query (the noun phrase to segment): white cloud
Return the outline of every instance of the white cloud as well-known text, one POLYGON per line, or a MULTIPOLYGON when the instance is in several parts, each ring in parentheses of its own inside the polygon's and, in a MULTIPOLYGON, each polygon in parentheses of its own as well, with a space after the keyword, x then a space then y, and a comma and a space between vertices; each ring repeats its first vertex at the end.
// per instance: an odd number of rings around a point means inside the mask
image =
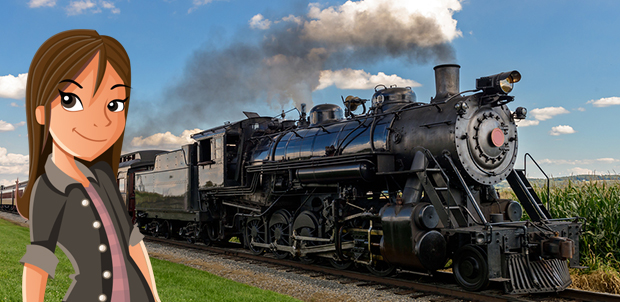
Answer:
POLYGON ((103 8, 109 9, 113 14, 119 14, 121 10, 115 7, 114 3, 106 1, 101 1, 103 8))
POLYGON ((567 125, 560 125, 558 126, 552 127, 552 130, 550 131, 550 135, 557 136, 564 134, 571 134, 576 132, 571 126, 567 125))
POLYGON ((540 121, 536 120, 531 120, 523 119, 521 120, 516 120, 516 123, 518 127, 525 127, 538 125, 540 121))
POLYGON ((577 160, 555 159, 543 159, 539 161, 539 162, 543 164, 566 165, 588 165, 593 164, 598 162, 601 163, 605 163, 609 164, 617 162, 620 162, 620 159, 610 158, 599 158, 597 159, 587 159, 577 160))
POLYGON ((14 102, 11 102, 10 105, 12 107, 23 107, 14 102))
POLYGON ((578 107, 580 108, 575 109, 581 112, 585 112, 586 110, 586 109, 582 107, 578 107))
POLYGON ((269 29, 272 23, 277 24, 281 22, 292 22, 298 25, 302 25, 304 22, 302 18, 291 14, 291 15, 284 17, 280 20, 276 20, 272 21, 268 19, 264 18, 263 14, 257 14, 251 18, 249 22, 250 28, 255 29, 265 30, 269 29))
POLYGON ((216 0, 193 0, 193 4, 194 6, 188 10, 188 14, 195 10, 200 6, 208 4, 216 0))
POLYGON ((16 77, 10 74, 5 76, 0 76, 0 98, 24 99, 27 80, 27 73, 23 73, 25 74, 20 74, 16 77))
POLYGON ((378 44, 383 45, 396 42, 405 45, 415 45, 426 47, 449 42, 463 34, 456 28, 457 22, 453 17, 453 13, 461 10, 462 6, 458 0, 437 0, 433 1, 421 0, 363 0, 361 1, 348 1, 339 6, 333 6, 323 9, 316 3, 310 3, 308 16, 310 20, 305 23, 304 28, 305 37, 311 40, 327 42, 336 45, 347 45, 370 46, 378 44), (393 41, 395 36, 388 33, 399 33, 398 41, 393 41))
POLYGON ((620 105, 620 97, 611 97, 607 98, 603 98, 596 100, 591 100, 586 103, 590 104, 593 104, 594 107, 606 107, 614 105, 620 105))
POLYGON ((0 120, 0 132, 4 132, 13 131, 17 128, 16 127, 24 126, 25 124, 25 122, 24 121, 14 124, 12 124, 2 120, 0 120))
POLYGON ((620 162, 620 159, 608 158, 598 158, 600 159, 596 159, 596 161, 610 164, 616 162, 620 162))
POLYGON ((584 168, 576 167, 569 170, 569 171, 574 174, 577 175, 590 174, 594 174, 593 170, 588 169, 584 168))
MULTIPOLYGON (((89 0, 84 0, 82 1, 71 1, 69 5, 66 9, 68 15, 78 15, 84 13, 87 9, 94 8, 96 4, 89 0)), ((96 10, 92 11, 96 13, 96 10)))
POLYGON ((570 113, 569 111, 562 107, 546 107, 544 108, 536 108, 530 111, 530 112, 536 120, 542 121, 550 119, 557 115, 570 113))
POLYGON ((8 151, 6 148, 0 147, 0 165, 4 166, 9 165, 28 164, 29 159, 28 155, 24 155, 12 153, 8 153, 8 151))
POLYGON ((271 24, 271 22, 269 19, 265 19, 263 15, 262 14, 258 14, 254 16, 253 16, 249 22, 251 28, 256 29, 265 30, 269 28, 271 24))
MULTIPOLYGON (((304 22, 303 21, 300 17, 296 16, 295 16, 291 14, 292 15, 290 15, 286 17, 282 18, 282 21, 288 22, 292 22, 297 24, 300 25, 304 22)), ((278 20, 276 23, 279 22, 278 20)))
POLYGON ((28 175, 28 163, 29 159, 28 155, 23 155, 19 154, 9 153, 6 148, 0 147, 0 174, 17 174, 28 175))
POLYGON ((201 129, 195 129, 191 130, 184 130, 180 136, 174 136, 171 132, 159 133, 154 134, 145 138, 142 136, 132 138, 130 145, 134 147, 145 147, 145 146, 162 149, 178 148, 180 146, 184 144, 192 143, 193 141, 190 136, 195 133, 202 131, 201 129))
POLYGON ((422 85, 412 80, 402 78, 394 74, 389 76, 380 71, 376 76, 362 70, 355 70, 347 68, 347 69, 338 70, 334 71, 330 70, 324 70, 320 72, 319 85, 315 90, 321 90, 333 85, 340 89, 371 89, 380 84, 390 85, 394 84, 400 87, 418 87, 422 85))
POLYGON ((56 2, 55 0, 30 0, 29 3, 29 7, 31 8, 35 8, 39 7, 44 6, 52 7, 55 6, 56 2))
POLYGON ((15 130, 15 126, 13 124, 6 122, 2 120, 0 120, 0 132, 6 132, 15 130))

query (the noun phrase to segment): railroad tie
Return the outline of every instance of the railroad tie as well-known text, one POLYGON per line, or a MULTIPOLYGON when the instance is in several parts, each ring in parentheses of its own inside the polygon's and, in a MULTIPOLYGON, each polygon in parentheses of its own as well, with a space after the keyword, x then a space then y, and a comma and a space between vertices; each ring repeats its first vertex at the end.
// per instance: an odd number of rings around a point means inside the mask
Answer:
POLYGON ((415 299, 416 299, 430 295, 431 294, 425 293, 418 293, 411 295, 408 297, 415 299))
POLYGON ((412 294, 418 292, 415 290, 404 290, 402 291, 394 292, 395 295, 407 295, 412 294))
POLYGON ((371 286, 378 285, 378 283, 374 282, 361 281, 361 283, 359 284, 354 284, 359 287, 371 286))

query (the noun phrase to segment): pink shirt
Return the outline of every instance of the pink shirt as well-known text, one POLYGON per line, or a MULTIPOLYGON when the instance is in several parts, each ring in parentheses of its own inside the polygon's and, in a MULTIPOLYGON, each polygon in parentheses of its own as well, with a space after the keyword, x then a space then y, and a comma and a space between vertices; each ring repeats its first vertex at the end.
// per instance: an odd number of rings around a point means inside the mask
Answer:
POLYGON ((113 302, 130 302, 129 283, 126 267, 117 233, 113 224, 111 218, 100 197, 92 185, 85 188, 95 207, 99 215, 107 237, 112 261, 112 293, 110 301, 113 302))

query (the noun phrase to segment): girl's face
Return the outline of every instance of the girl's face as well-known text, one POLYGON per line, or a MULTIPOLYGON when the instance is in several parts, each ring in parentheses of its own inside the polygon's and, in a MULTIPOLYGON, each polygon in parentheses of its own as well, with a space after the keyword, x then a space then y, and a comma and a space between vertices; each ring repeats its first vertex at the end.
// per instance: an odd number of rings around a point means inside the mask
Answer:
POLYGON ((52 136, 54 144, 65 152, 75 157, 88 161, 92 161, 111 147, 123 133, 125 125, 125 115, 126 87, 120 77, 108 61, 107 66, 99 89, 95 91, 99 54, 96 54, 76 79, 63 79, 58 86, 60 95, 52 101, 51 107, 49 131, 52 136))

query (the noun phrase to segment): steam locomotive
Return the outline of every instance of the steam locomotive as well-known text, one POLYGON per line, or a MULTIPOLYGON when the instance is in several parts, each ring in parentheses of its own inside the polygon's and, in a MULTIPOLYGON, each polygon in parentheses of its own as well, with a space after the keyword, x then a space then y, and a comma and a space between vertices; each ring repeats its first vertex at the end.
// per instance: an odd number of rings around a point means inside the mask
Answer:
POLYGON ((411 88, 377 86, 371 100, 350 96, 343 100, 344 108, 331 104, 316 105, 307 115, 302 104, 299 120, 267 117, 245 111, 246 119, 203 131, 192 136, 195 142, 173 151, 146 150, 124 154, 119 162, 118 183, 130 215, 145 233, 166 237, 177 236, 207 244, 226 241, 235 236, 255 255, 269 251, 279 258, 294 257, 308 264, 322 258, 337 268, 346 269, 355 263, 380 276, 392 275, 397 268, 431 273, 445 267, 451 258, 455 281, 466 290, 482 290, 492 281, 502 282, 507 293, 559 292, 571 284, 568 266, 579 267, 579 238, 582 222, 577 218, 552 218, 521 170, 514 168, 518 146, 516 120, 525 118, 527 110, 519 106, 513 113, 506 107, 515 97, 507 95, 521 78, 520 72, 511 71, 477 79, 475 90, 459 92, 459 65, 450 64, 435 66, 436 95, 428 103, 418 102, 411 88), (508 180, 519 201, 500 198, 492 185, 508 180), (523 221, 523 208, 530 218, 523 221))

